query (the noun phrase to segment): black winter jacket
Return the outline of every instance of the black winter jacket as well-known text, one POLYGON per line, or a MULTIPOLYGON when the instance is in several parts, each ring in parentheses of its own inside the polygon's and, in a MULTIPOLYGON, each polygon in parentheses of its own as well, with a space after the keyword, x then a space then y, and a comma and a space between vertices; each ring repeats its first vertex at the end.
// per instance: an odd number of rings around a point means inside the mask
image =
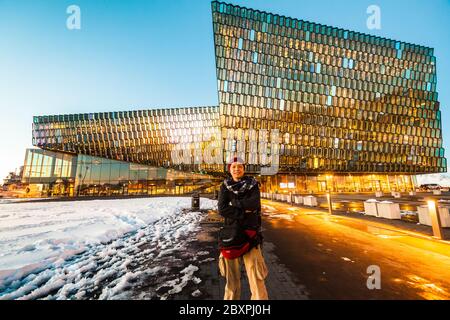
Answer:
MULTIPOLYGON (((218 197, 218 213, 225 218, 225 224, 229 224, 233 223, 237 220, 240 225, 244 227, 244 229, 250 229, 258 231, 260 234, 261 222, 261 211, 260 192, 258 184, 257 184, 249 190, 241 194, 237 195, 228 189, 225 185, 225 180, 221 185, 218 197)), ((252 177, 245 176, 241 179, 244 180, 251 181, 252 177)), ((229 182, 233 180, 228 179, 229 182)))

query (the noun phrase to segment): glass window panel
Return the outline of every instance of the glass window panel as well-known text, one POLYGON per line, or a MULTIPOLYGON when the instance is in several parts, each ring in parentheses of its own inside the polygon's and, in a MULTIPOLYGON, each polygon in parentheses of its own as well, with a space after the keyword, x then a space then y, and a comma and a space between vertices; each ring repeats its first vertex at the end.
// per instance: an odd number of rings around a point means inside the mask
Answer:
POLYGON ((110 175, 111 165, 108 160, 104 160, 101 164, 101 170, 100 179, 102 183, 109 182, 110 180, 110 175))
POLYGON ((117 183, 119 179, 120 175, 120 170, 121 164, 117 162, 112 162, 110 168, 110 177, 111 183, 117 183))
POLYGON ((250 37, 248 38, 252 41, 256 40, 255 39, 255 30, 252 29, 250 32, 250 37))
POLYGON ((240 51, 243 47, 243 39, 241 38, 239 38, 238 43, 238 49, 240 49, 240 51))
POLYGON ((129 164, 125 163, 121 163, 120 166, 120 173, 119 180, 124 181, 129 179, 129 164))
POLYGON ((101 162, 94 158, 90 167, 90 172, 91 174, 90 179, 92 182, 93 183, 99 183, 101 171, 101 162))
POLYGON ((253 54, 253 59, 252 60, 254 64, 255 62, 255 65, 258 61, 258 54, 259 53, 255 52, 253 54))

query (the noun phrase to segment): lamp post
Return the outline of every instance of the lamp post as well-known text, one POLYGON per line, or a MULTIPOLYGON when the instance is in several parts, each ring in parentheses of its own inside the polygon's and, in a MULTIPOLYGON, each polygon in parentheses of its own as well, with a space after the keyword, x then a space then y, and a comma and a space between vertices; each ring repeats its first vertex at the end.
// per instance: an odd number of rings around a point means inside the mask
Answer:
POLYGON ((332 209, 331 193, 331 191, 329 190, 327 190, 326 195, 327 196, 328 208, 329 215, 332 215, 333 214, 332 209))
POLYGON ((433 232, 433 237, 439 239, 443 239, 443 236, 441 224, 440 217, 437 211, 436 205, 436 201, 429 199, 431 200, 427 200, 427 202, 429 210, 433 232))

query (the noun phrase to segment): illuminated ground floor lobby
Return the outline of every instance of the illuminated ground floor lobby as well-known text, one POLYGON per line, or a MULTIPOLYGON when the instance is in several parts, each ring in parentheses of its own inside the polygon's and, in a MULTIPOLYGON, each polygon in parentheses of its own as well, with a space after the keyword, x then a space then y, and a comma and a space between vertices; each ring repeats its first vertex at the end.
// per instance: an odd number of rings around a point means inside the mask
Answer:
POLYGON ((205 174, 181 171, 168 168, 155 167, 85 155, 76 155, 39 149, 27 149, 22 179, 25 197, 48 197, 59 196, 63 197, 84 196, 91 196, 174 195, 187 194, 196 191, 203 193, 213 193, 215 188, 221 183, 222 178, 205 174))
MULTIPOLYGON (((26 197, 59 196, 105 196, 138 195, 174 195, 187 194, 197 191, 203 193, 214 193, 218 188, 226 173, 212 175, 176 170, 168 168, 154 167, 79 154, 75 155, 39 149, 29 149, 26 154, 22 179, 26 197)), ((407 174, 348 174, 287 174, 279 173, 275 175, 255 175, 261 183, 261 192, 292 194, 334 192, 350 193, 373 192, 378 191, 389 192, 393 191, 406 192, 414 190, 417 185, 416 175, 407 174)))
POLYGON ((328 191, 335 192, 373 192, 378 191, 389 192, 394 191, 405 192, 414 190, 417 183, 416 176, 412 175, 392 174, 381 174, 337 174, 301 175, 290 174, 286 175, 280 174, 272 176, 261 176, 260 179, 262 184, 261 188, 262 192, 279 193, 320 193, 328 191))

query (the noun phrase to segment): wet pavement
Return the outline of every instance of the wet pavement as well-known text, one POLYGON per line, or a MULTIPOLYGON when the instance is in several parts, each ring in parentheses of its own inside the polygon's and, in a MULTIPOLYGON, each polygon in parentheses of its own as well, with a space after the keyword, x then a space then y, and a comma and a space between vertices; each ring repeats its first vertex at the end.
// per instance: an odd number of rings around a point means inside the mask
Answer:
POLYGON ((266 239, 275 245, 278 257, 306 287, 312 299, 450 299, 450 246, 448 242, 434 240, 424 235, 407 232, 385 224, 339 216, 331 216, 321 211, 310 209, 294 207, 285 204, 263 200, 264 223, 266 239), (367 286, 369 275, 367 268, 374 265, 381 268, 381 289, 369 290, 367 286))
MULTIPOLYGON (((385 224, 390 228, 392 227, 403 230, 421 234, 432 237, 433 233, 431 226, 424 225, 420 225, 417 213, 417 206, 426 204, 425 200, 433 196, 428 193, 422 192, 413 197, 402 194, 402 198, 398 199, 388 195, 380 198, 376 198, 379 201, 388 201, 398 203, 401 211, 401 220, 394 220, 384 219, 377 217, 365 215, 364 210, 364 203, 367 199, 376 199, 373 193, 363 194, 332 194, 332 199, 333 215, 340 216, 349 217, 372 222, 385 224)), ((326 195, 316 195, 318 204, 317 211, 328 212, 328 204, 326 195)), ((441 195, 433 197, 437 201, 439 206, 450 206, 450 199, 447 191, 441 195)), ((450 228, 443 228, 443 237, 450 240, 450 228)), ((290 204, 292 206, 306 209, 310 208, 302 205, 290 204)), ((272 201, 275 203, 287 203, 280 201, 272 201)))
MULTIPOLYGON (((201 224, 203 229, 197 234, 197 241, 191 243, 189 251, 196 251, 210 252, 203 257, 203 261, 208 261, 199 266, 199 271, 194 275, 203 281, 197 284, 190 282, 181 293, 171 298, 177 300, 222 300, 224 295, 225 279, 219 274, 218 265, 218 257, 219 253, 217 243, 217 234, 220 224, 216 222, 209 223, 205 222, 201 224)), ((266 241, 263 246, 263 255, 269 271, 269 274, 266 280, 266 286, 270 300, 305 300, 309 298, 307 290, 288 268, 280 261, 274 252, 275 246, 271 243, 266 241)), ((251 296, 244 266, 242 264, 241 273, 241 300, 249 300, 251 296)))
MULTIPOLYGON (((331 216, 319 210, 289 206, 288 204, 263 200, 263 229, 265 240, 263 252, 269 271, 269 275, 266 281, 270 299, 357 299, 450 299, 450 242, 435 240, 425 234, 418 233, 380 222, 335 215, 331 216), (368 278, 372 274, 367 270, 372 266, 380 267, 381 277, 381 289, 369 289, 367 284, 374 283, 368 278)), ((201 265, 195 275, 203 281, 198 284, 191 284, 173 299, 212 299, 219 300, 223 298, 224 279, 219 274, 217 266, 217 232, 220 224, 214 220, 209 223, 203 223, 194 245, 199 246, 196 250, 207 250, 209 254, 206 258, 208 262, 201 265)), ((250 295, 244 269, 242 267, 242 300, 250 299, 250 295)))

